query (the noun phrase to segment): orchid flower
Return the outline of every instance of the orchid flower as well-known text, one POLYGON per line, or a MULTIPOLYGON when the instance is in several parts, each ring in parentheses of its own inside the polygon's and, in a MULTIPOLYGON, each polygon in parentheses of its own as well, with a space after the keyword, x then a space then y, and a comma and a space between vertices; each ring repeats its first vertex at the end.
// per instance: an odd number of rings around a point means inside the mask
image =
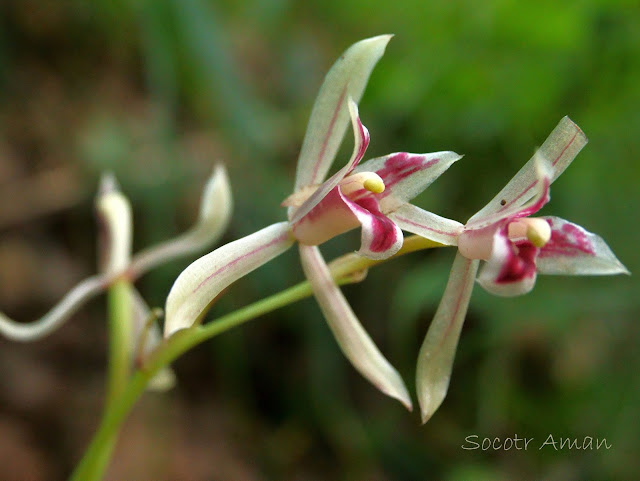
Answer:
POLYGON ((427 421, 441 404, 447 391, 457 344, 466 313, 480 261, 486 261, 477 279, 479 284, 491 293, 502 296, 514 296, 528 293, 534 286, 537 272, 544 274, 585 275, 610 275, 628 272, 612 252, 603 239, 568 221, 555 217, 529 217, 541 209, 550 199, 549 186, 564 171, 587 142, 585 135, 568 117, 564 117, 532 158, 499 193, 491 202, 469 219, 458 239, 458 250, 444 294, 419 353, 417 368, 417 390, 423 422, 427 421))
MULTIPOLYGON (((331 68, 324 81, 313 108, 299 157, 294 192, 282 202, 288 209, 288 221, 277 223, 224 246, 197 260, 178 277, 167 298, 165 336, 194 325, 200 320, 213 300, 230 284, 282 253, 298 241, 303 269, 311 284, 326 319, 344 354, 361 374, 386 394, 400 401, 411 410, 411 400, 401 377, 384 357, 367 334, 333 280, 317 246, 338 235, 358 227, 362 228, 360 254, 375 259, 384 259, 396 253, 403 244, 402 230, 411 216, 408 201, 423 190, 461 156, 453 152, 422 154, 397 153, 374 159, 359 165, 369 143, 369 132, 359 119, 357 102, 361 97, 373 67, 381 57, 391 36, 385 35, 363 40, 351 46, 331 68), (354 148, 349 162, 325 181, 350 121, 354 135, 354 148)), ((452 230, 462 231, 462 224, 429 214, 437 222, 444 222, 452 230)), ((436 235, 435 240, 449 244, 455 241, 456 235, 436 235)))
POLYGON ((113 179, 103 178, 100 195, 97 200, 98 216, 105 217, 101 212, 106 209, 107 215, 112 217, 112 222, 105 221, 108 235, 112 237, 112 248, 107 259, 103 260, 102 272, 83 280, 70 290, 56 306, 38 320, 28 323, 16 322, 0 312, 0 333, 11 340, 25 342, 36 341, 48 335, 56 330, 87 302, 106 290, 118 278, 123 276, 132 281, 159 265, 185 255, 200 252, 221 237, 228 224, 232 208, 231 192, 226 169, 220 164, 215 167, 205 186, 201 200, 199 218, 190 230, 177 237, 150 247, 131 257, 130 250, 131 239, 130 208, 126 199, 116 188, 113 179))

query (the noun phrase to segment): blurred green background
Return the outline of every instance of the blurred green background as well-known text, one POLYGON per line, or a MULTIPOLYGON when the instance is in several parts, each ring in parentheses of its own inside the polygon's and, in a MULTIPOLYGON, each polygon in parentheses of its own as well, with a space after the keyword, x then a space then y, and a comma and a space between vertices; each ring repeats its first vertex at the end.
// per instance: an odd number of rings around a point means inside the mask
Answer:
MULTIPOLYGON (((590 143, 552 188, 552 202, 541 212, 567 218, 602 236, 631 272, 639 272, 638 182, 640 177, 640 10, 634 1, 584 0, 579 2, 353 1, 61 0, 4 0, 0 5, 0 307, 21 321, 38 318, 77 281, 95 272, 94 193, 101 171, 113 170, 135 206, 135 248, 161 241, 187 228, 195 218, 201 188, 215 161, 226 162, 234 190, 235 212, 225 243, 286 217, 279 204, 291 191, 297 155, 315 95, 331 63, 354 41, 381 33, 396 33, 373 75, 359 109, 372 136, 368 158, 396 151, 424 152, 451 149, 466 155, 414 203, 462 222, 487 202, 521 166, 565 114, 587 133, 590 143)), ((122 432, 108 480, 294 480, 635 480, 640 472, 640 378, 638 276, 597 278, 541 277, 531 295, 510 299, 495 298, 476 288, 461 340, 448 398, 427 426, 364 381, 341 355, 313 299, 290 306, 201 346, 177 362, 178 388, 166 395, 146 395, 122 432), (527 451, 462 450, 466 436, 536 438, 527 451), (556 438, 607 438, 611 450, 537 450, 550 433, 556 438)), ((5 480, 62 480, 78 460, 96 426, 103 400, 106 348, 104 304, 95 300, 52 336, 30 346, 0 340, 0 462, 5 480)), ((372 270, 364 283, 343 288, 356 313, 412 389, 416 354, 447 280, 453 249, 415 254, 372 270)), ((209 315, 220 315, 303 280, 298 260, 293 250, 236 284, 209 315)), ((138 285, 151 304, 161 306, 174 278, 192 259, 184 259, 147 274, 138 285)), ((328 259, 357 248, 358 233, 350 233, 322 247, 328 259)))

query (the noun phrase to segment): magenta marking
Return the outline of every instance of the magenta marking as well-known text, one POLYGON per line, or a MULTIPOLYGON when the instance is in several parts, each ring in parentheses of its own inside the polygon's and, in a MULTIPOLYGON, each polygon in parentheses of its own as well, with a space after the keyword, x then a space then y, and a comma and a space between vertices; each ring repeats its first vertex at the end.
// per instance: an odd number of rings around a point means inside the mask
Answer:
POLYGON ((371 228, 373 236, 369 249, 373 252, 383 252, 391 248, 397 240, 397 234, 395 224, 379 210, 378 202, 374 197, 369 197, 360 200, 355 203, 371 217, 372 223, 371 228))
POLYGON ((576 138, 577 134, 577 131, 569 142, 561 152, 552 163, 553 166, 557 165, 556 164, 576 138))
MULTIPOLYGON (((534 276, 536 272, 536 265, 535 261, 539 251, 533 244, 528 241, 523 241, 515 244, 516 252, 512 252, 503 266, 495 281, 498 284, 506 284, 519 282, 526 278, 530 278, 534 276)), ((514 246, 513 242, 509 244, 514 246)))
POLYGON ((360 135, 360 146, 357 152, 355 161, 351 169, 352 170, 354 169, 363 157, 367 149, 370 142, 370 136, 368 131, 358 117, 357 122, 360 135))
POLYGON ((385 162, 384 167, 375 172, 383 179, 385 186, 385 191, 381 195, 383 196, 392 190, 394 186, 406 178, 418 172, 431 167, 439 162, 439 158, 434 159, 425 162, 424 156, 418 155, 413 155, 403 152, 390 156, 385 162))
POLYGON ((516 219, 529 216, 539 211, 549 200, 550 181, 547 177, 543 179, 544 185, 542 194, 540 197, 534 204, 527 208, 517 212, 511 219, 516 219))
POLYGON ((582 255, 595 256, 596 254, 593 245, 584 231, 579 227, 569 223, 563 224, 560 230, 553 228, 553 223, 550 219, 546 219, 552 227, 551 238, 547 244, 541 250, 540 256, 545 258, 562 256, 567 257, 578 257, 582 255))
POLYGON ((344 86, 333 114, 326 134, 323 140, 320 152, 313 171, 311 184, 319 183, 316 179, 318 172, 319 167, 322 162, 323 158, 325 154, 329 138, 332 132, 345 96, 347 88, 347 85, 344 86))
POLYGON ((517 196, 513 199, 501 207, 497 212, 499 212, 503 211, 508 208, 512 205, 523 196, 532 188, 537 184, 537 180, 535 180, 523 191, 517 196))
POLYGON ((290 236, 288 232, 284 234, 273 240, 268 243, 258 247, 247 253, 235 259, 221 267, 213 273, 206 277, 192 292, 192 294, 196 292, 212 278, 238 263, 238 262, 263 250, 279 243, 285 240, 290 236))
MULTIPOLYGON (((466 289, 463 289, 459 291, 458 290, 459 294, 455 302, 455 308, 451 317, 451 320, 448 325, 441 342, 434 356, 441 350, 443 344, 447 338, 453 326, 453 322, 456 318, 460 309, 461 309, 463 303, 462 301, 466 294, 466 289)), ((467 277, 468 277, 472 261, 471 260, 467 260, 462 280, 463 287, 467 285, 467 277)), ((473 289, 473 284, 471 284, 471 289, 473 289)), ((450 287, 447 285, 447 289, 450 287)))
POLYGON ((326 215, 329 211, 339 209, 343 204, 342 196, 338 192, 340 186, 336 186, 327 193, 308 213, 295 223, 294 229, 295 231, 296 226, 304 222, 312 222, 321 216, 326 215))

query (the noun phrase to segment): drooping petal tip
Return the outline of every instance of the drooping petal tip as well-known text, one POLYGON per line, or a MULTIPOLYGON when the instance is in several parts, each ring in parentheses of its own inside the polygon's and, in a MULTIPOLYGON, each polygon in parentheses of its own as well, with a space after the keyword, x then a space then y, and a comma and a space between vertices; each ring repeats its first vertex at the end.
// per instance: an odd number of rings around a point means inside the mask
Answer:
POLYGON ((125 270, 130 263, 132 240, 132 210, 129 200, 117 187, 117 183, 112 175, 107 175, 102 177, 95 205, 100 227, 102 231, 100 250, 101 250, 101 268, 105 273, 112 274, 125 270))
POLYGON ((467 259, 457 252, 445 291, 419 352, 416 374, 416 385, 421 414, 422 422, 426 423, 432 416, 441 404, 446 396, 448 389, 458 342, 468 307, 472 292, 479 261, 467 259))
POLYGON ((367 333, 353 312, 343 294, 333 280, 328 268, 317 247, 300 245, 300 253, 304 272, 312 286, 315 295, 328 324, 345 356, 360 373, 383 393, 400 401, 408 410, 412 410, 412 402, 407 389, 400 375, 382 354, 367 333))
POLYGON ((221 230, 225 229, 231 215, 233 204, 231 188, 227 172, 224 164, 218 163, 204 188, 200 206, 199 222, 209 224, 207 225, 215 224, 216 228, 221 230))

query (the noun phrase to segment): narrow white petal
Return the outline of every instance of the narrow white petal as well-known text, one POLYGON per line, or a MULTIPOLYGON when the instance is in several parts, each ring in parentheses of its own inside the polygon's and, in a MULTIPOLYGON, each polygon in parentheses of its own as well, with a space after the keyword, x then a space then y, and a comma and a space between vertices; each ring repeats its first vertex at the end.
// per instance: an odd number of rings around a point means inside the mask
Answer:
POLYGON ((427 422, 437 409, 445 398, 448 388, 458 341, 472 292, 479 261, 475 260, 469 260, 457 253, 444 294, 419 352, 416 377, 417 393, 421 410, 422 422, 427 422))
POLYGON ((166 308, 165 337, 180 329, 192 326, 203 314, 211 301, 224 289, 240 278, 246 275, 288 249, 294 242, 288 222, 282 222, 270 226, 248 236, 225 245, 202 257, 195 261, 182 272, 176 280, 167 298, 166 308))
POLYGON ((328 268, 317 247, 300 245, 300 251, 303 269, 311 284, 322 311, 342 351, 356 369, 382 392, 400 401, 410 410, 412 409, 411 399, 404 383, 398 373, 381 353, 360 323, 342 293, 333 280, 328 268))
POLYGON ((567 275, 602 275, 629 274, 628 270, 617 258, 602 238, 573 223, 557 217, 544 217, 551 226, 551 239, 541 250, 537 260, 537 267, 540 274, 567 275))
POLYGON ((38 320, 30 323, 22 323, 16 322, 0 312, 0 333, 11 340, 25 342, 38 340, 44 337, 59 327, 75 313, 81 306, 104 290, 108 284, 107 278, 102 276, 93 276, 82 281, 66 294, 64 298, 45 315, 38 320))
POLYGON ((369 132, 360 120, 357 105, 353 99, 349 98, 348 103, 349 110, 354 136, 354 145, 352 154, 348 163, 344 166, 330 178, 318 187, 312 195, 296 210, 289 209, 291 225, 297 223, 317 205, 321 202, 328 193, 339 184, 342 179, 353 170, 363 157, 369 143, 369 132))
POLYGON ((354 98, 355 103, 359 102, 374 67, 383 54, 391 35, 382 35, 357 42, 345 51, 328 72, 318 94, 310 118, 298 161, 295 188, 295 192, 308 185, 320 184, 326 176, 344 136, 349 120, 349 116, 346 106, 348 97, 354 98))
POLYGON ((233 205, 230 185, 226 170, 222 164, 217 164, 204 189, 200 205, 199 219, 191 229, 179 236, 151 247, 145 249, 134 256, 130 272, 131 277, 136 278, 159 265, 170 261, 176 258, 200 252, 212 244, 221 237, 228 225, 231 215, 233 205))
POLYGON ((469 220, 470 223, 475 220, 508 208, 512 205, 522 205, 533 196, 536 183, 536 153, 548 160, 551 168, 551 184, 563 172, 587 143, 587 138, 579 127, 567 117, 564 117, 533 156, 500 192, 497 196, 469 220))
POLYGON ((130 203, 119 189, 115 179, 112 175, 108 174, 102 177, 99 192, 96 198, 96 211, 100 226, 103 232, 100 248, 101 252, 101 271, 107 274, 114 274, 122 271, 129 265, 131 257, 132 235, 132 211, 130 203))
POLYGON ((440 243, 453 246, 457 245, 458 236, 463 232, 464 226, 457 221, 442 217, 420 208, 411 204, 405 204, 388 216, 403 230, 440 243))

